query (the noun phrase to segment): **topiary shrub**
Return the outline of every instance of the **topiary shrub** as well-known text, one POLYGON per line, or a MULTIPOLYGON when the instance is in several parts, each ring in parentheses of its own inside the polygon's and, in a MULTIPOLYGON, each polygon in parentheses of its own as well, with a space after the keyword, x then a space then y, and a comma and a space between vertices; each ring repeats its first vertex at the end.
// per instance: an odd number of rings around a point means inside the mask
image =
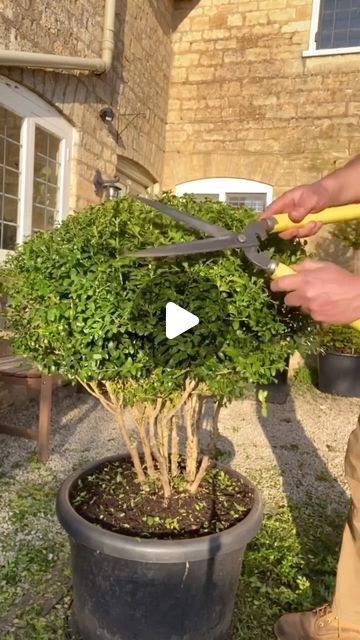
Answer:
MULTIPOLYGON (((299 311, 287 309, 280 299, 273 296, 260 272, 256 272, 243 255, 237 251, 157 261, 136 260, 124 256, 124 251, 194 239, 197 235, 133 199, 123 198, 86 209, 69 217, 54 231, 37 234, 20 246, 7 261, 2 273, 10 299, 7 311, 7 323, 15 335, 14 345, 17 352, 29 356, 40 369, 78 381, 114 415, 140 482, 144 483, 149 477, 162 488, 165 498, 170 499, 176 477, 183 476, 187 491, 195 493, 211 462, 220 408, 226 401, 241 397, 245 384, 272 382, 277 371, 284 368, 288 356, 311 339, 310 323, 299 311), (165 338, 165 304, 170 301, 185 307, 200 317, 200 325, 173 340, 165 338), (213 398, 212 426, 214 435, 206 453, 200 453, 199 436, 203 421, 205 400, 213 398), (179 434, 184 421, 186 442, 184 466, 179 465, 179 434), (125 407, 132 411, 135 428, 130 428, 124 418, 125 407)), ((244 208, 237 209, 221 203, 197 202, 189 196, 178 198, 168 195, 163 198, 174 206, 239 233, 255 214, 244 208)), ((300 242, 284 243, 274 236, 269 242, 276 255, 287 263, 296 262, 304 254, 300 242)))

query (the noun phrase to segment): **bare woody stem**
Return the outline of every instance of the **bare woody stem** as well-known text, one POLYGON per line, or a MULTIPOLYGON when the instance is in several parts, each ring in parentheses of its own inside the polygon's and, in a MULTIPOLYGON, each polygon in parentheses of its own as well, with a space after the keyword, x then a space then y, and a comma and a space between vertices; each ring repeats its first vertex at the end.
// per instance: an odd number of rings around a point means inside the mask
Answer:
POLYGON ((134 418, 137 428, 139 435, 140 440, 144 454, 147 471, 151 478, 156 478, 156 473, 154 463, 151 451, 150 441, 147 433, 148 425, 148 416, 151 409, 148 405, 145 407, 140 409, 134 408, 133 413, 134 418))
POLYGON ((207 455, 205 455, 202 460, 200 467, 193 482, 192 483, 189 487, 189 490, 190 494, 195 494, 197 491, 201 482, 203 479, 210 465, 210 457, 207 455))
POLYGON ((175 415, 171 421, 171 473, 172 477, 178 476, 179 470, 178 464, 179 458, 179 440, 177 426, 177 419, 175 415))
POLYGON ((141 463, 138 450, 132 443, 125 422, 123 412, 123 407, 119 406, 116 416, 120 432, 131 457, 137 476, 140 482, 144 482, 146 479, 141 463))
POLYGON ((110 398, 110 402, 106 399, 104 395, 100 390, 96 383, 89 383, 89 389, 90 393, 99 399, 102 405, 116 417, 117 423, 122 437, 130 455, 135 471, 140 482, 144 482, 146 479, 141 463, 137 448, 132 443, 124 418, 124 409, 122 401, 117 399, 112 392, 111 383, 105 383, 105 386, 110 398))

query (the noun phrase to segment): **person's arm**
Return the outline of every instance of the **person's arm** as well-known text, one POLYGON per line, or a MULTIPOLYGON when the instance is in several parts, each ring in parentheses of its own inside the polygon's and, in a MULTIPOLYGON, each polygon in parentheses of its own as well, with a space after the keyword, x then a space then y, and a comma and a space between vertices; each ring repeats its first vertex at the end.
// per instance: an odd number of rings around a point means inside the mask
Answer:
MULTIPOLYGON (((294 266, 296 274, 279 278, 271 283, 271 290, 285 292, 285 303, 290 306, 299 307, 319 322, 330 323, 348 324, 360 318, 360 278, 331 263, 309 260, 294 266)), ((328 207, 360 202, 360 156, 357 156, 346 165, 312 184, 299 186, 285 193, 274 201, 265 211, 262 217, 267 217, 281 213, 287 213, 293 221, 301 221, 308 213, 320 211, 328 207)), ((305 237, 315 233, 323 226, 318 222, 312 222, 299 229, 289 230, 280 235, 284 238, 305 237)))
MULTIPOLYGON (((287 213, 293 221, 300 222, 308 213, 320 211, 326 208, 351 203, 360 202, 360 155, 354 158, 343 167, 329 174, 323 178, 313 183, 296 187, 284 193, 270 204, 265 210, 261 217, 268 217, 281 213, 287 213)), ((312 222, 299 229, 292 229, 280 235, 285 239, 291 239, 295 237, 305 237, 316 234, 323 225, 319 222, 312 222)))
POLYGON ((329 174, 319 181, 328 193, 328 206, 336 206, 360 202, 360 155, 358 155, 343 167, 329 174))

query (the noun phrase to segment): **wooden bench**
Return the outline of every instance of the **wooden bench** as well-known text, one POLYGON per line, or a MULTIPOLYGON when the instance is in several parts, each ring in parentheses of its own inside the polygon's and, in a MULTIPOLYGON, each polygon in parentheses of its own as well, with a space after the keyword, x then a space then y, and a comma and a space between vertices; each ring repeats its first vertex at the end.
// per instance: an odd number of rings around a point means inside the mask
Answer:
POLYGON ((8 356, 0 356, 0 382, 10 385, 20 385, 30 389, 34 389, 40 391, 39 413, 38 428, 34 429, 0 424, 0 433, 37 441, 37 453, 40 461, 46 462, 49 456, 49 443, 51 410, 53 377, 48 375, 43 375, 28 362, 24 357, 10 355, 8 356))

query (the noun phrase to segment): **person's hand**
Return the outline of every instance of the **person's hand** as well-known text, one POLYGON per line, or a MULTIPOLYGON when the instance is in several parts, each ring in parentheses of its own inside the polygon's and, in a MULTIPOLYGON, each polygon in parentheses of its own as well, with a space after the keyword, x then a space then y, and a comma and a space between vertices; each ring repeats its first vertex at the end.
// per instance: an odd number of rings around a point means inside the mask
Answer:
POLYGON ((271 290, 286 292, 285 303, 290 306, 299 307, 318 322, 330 324, 349 324, 354 321, 360 319, 360 277, 354 275, 337 265, 327 262, 306 259, 305 261, 292 267, 296 271, 295 275, 285 276, 271 282, 271 290))
MULTIPOLYGON (((287 213, 292 221, 299 222, 307 215, 313 212, 317 212, 329 206, 329 197, 328 190, 323 186, 321 182, 316 182, 312 184, 299 186, 283 194, 269 205, 262 214, 260 218, 267 218, 280 213, 287 213)), ((288 240, 297 237, 302 238, 314 235, 322 227, 322 223, 313 221, 298 229, 291 229, 280 234, 280 237, 288 240)))

